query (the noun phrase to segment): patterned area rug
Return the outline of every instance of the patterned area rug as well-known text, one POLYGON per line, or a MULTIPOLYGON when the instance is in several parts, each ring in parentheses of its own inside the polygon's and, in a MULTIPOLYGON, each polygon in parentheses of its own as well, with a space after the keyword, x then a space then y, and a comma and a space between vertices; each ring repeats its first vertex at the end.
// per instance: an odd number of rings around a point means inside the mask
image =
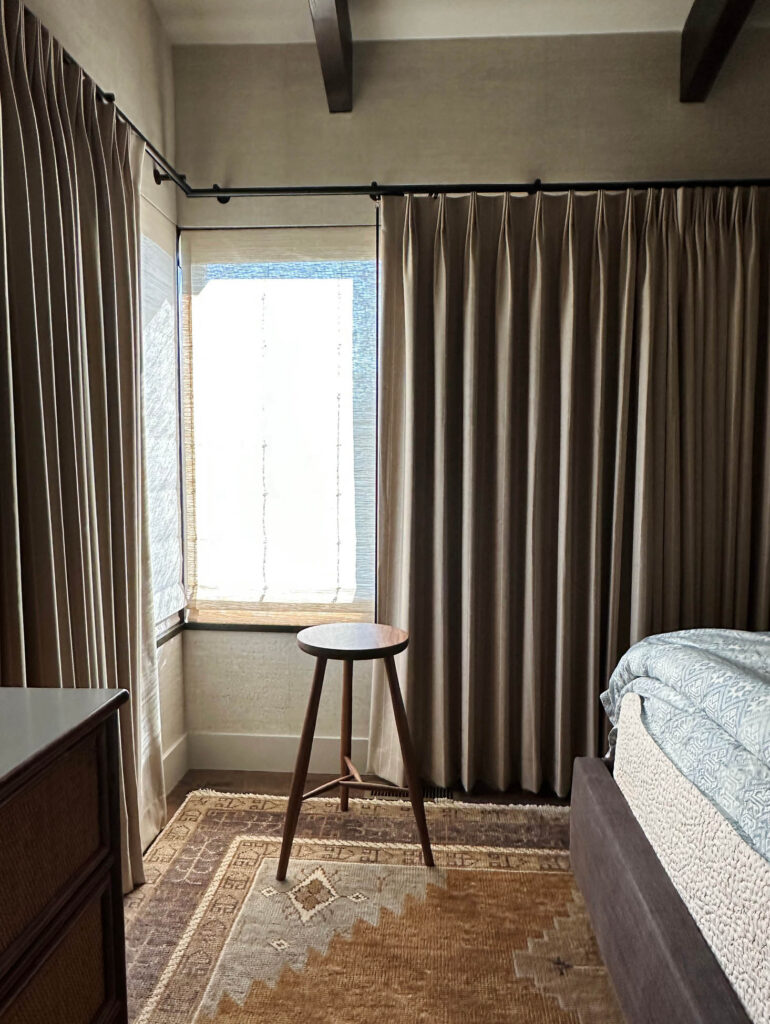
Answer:
POLYGON ((192 793, 145 857, 148 883, 126 898, 126 919, 130 1018, 133 1024, 255 1024, 259 1022, 329 1024, 456 1024, 620 1024, 623 1020, 568 864, 568 808, 466 804, 453 801, 427 802, 426 811, 437 867, 423 868, 409 803, 395 800, 355 800, 343 815, 335 799, 314 799, 304 804, 286 882, 278 883, 275 877, 286 798, 201 792, 192 793))

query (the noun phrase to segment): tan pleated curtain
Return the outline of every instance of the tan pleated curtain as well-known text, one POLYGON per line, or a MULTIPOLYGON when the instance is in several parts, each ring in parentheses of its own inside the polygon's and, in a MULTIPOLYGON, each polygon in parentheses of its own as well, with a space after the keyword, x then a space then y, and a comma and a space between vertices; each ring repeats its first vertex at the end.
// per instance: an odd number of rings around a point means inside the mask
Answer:
MULTIPOLYGON (((620 654, 634 641, 657 632, 702 625, 770 629, 770 365, 768 354, 770 263, 770 197, 765 189, 705 189, 387 199, 383 203, 383 314, 381 352, 381 456, 379 506, 379 620, 410 629, 411 643, 398 665, 423 775, 438 784, 549 787, 564 795, 570 787, 573 757, 603 752, 605 731, 598 698, 620 654)), ((387 778, 401 780, 400 756, 383 677, 376 674, 371 725, 371 768, 387 778)))
POLYGON ((127 688, 132 698, 121 719, 125 889, 143 880, 142 847, 156 834, 165 817, 157 674, 144 496, 141 417, 138 252, 138 180, 143 147, 79 68, 65 63, 61 48, 17 0, 0 0, 2 39, 0 57, 0 160, 2 229, 0 303, 0 439, 0 684, 18 686, 127 688))

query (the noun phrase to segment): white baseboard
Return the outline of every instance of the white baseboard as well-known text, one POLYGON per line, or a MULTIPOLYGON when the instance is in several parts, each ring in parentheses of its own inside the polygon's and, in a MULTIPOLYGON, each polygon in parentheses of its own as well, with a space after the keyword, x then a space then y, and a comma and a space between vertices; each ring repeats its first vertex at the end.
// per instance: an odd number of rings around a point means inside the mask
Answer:
POLYGON ((188 734, 184 733, 163 755, 164 778, 166 793, 167 795, 183 777, 189 768, 189 749, 188 734))
MULTIPOLYGON (((195 769, 243 770, 293 772, 300 736, 288 735, 232 734, 199 731, 188 733, 188 768, 195 769)), ((338 737, 315 736, 309 770, 313 772, 332 773, 339 771, 340 763, 340 741, 338 737)), ((368 738, 352 738, 352 760, 364 771, 368 755, 368 738)))

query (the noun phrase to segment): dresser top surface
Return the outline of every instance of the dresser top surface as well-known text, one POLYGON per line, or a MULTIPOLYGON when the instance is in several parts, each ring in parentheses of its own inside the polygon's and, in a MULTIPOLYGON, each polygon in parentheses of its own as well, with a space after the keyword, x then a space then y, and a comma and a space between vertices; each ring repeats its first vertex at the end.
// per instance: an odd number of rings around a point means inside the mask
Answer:
POLYGON ((0 687, 0 785, 60 745, 66 745, 74 738, 84 735, 129 698, 126 690, 0 687))

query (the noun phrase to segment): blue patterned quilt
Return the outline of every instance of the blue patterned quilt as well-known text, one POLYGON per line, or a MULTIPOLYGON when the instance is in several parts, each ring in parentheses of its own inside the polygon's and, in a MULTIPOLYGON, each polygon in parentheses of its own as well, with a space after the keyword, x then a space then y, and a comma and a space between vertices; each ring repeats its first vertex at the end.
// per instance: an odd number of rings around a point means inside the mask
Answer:
MULTIPOLYGON (((679 770, 716 806, 753 848, 770 861, 770 634, 717 629, 698 629, 652 636, 632 646, 621 659, 601 700, 610 719, 616 727, 624 693, 635 692, 642 697, 644 724, 654 739, 679 770)), ((610 734, 610 747, 614 746, 616 728, 610 734)))

